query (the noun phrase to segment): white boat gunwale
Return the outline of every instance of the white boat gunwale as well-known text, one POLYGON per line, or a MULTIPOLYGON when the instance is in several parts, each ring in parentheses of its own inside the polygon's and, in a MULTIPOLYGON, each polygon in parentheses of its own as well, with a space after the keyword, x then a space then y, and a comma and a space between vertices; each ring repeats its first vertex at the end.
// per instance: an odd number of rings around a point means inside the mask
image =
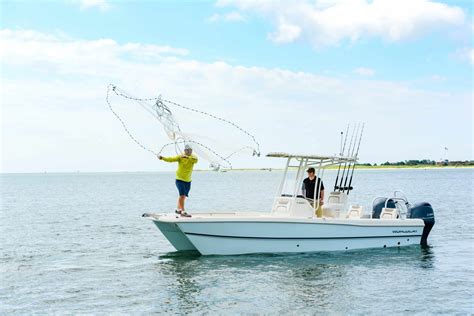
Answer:
POLYGON ((177 217, 173 215, 165 214, 153 214, 158 217, 151 217, 151 220, 156 221, 179 224, 180 223, 217 223, 221 222, 244 223, 283 223, 306 224, 310 225, 319 224, 335 225, 354 226, 361 226, 388 227, 411 226, 417 226, 424 227, 424 222, 420 219, 406 219, 402 220, 396 219, 374 219, 364 218, 347 220, 349 219, 312 218, 284 217, 285 216, 277 217, 264 216, 260 217, 247 217, 239 216, 238 218, 226 217, 200 217, 197 213, 190 218, 188 217, 177 217))

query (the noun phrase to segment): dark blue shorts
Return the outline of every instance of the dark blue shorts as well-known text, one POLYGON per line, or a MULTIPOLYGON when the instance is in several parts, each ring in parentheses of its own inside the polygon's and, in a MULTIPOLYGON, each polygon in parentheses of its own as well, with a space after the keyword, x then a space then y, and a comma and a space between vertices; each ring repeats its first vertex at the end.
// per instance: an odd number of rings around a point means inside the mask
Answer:
POLYGON ((181 180, 177 180, 176 178, 176 186, 179 192, 179 195, 182 196, 184 196, 182 195, 188 196, 191 186, 191 182, 186 182, 181 180))

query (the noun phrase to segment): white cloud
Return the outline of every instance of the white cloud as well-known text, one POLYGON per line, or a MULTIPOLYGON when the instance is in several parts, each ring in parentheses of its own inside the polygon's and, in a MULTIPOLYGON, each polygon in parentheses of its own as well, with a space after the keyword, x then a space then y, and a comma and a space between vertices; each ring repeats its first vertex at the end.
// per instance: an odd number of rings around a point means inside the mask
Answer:
POLYGON ((285 23, 281 23, 278 25, 278 29, 275 33, 269 34, 269 38, 275 42, 278 43, 288 43, 292 42, 299 37, 301 33, 301 29, 299 26, 285 23))
POLYGON ((210 22, 218 22, 222 21, 227 22, 241 22, 246 20, 245 16, 244 16, 240 13, 236 11, 235 11, 223 14, 214 14, 207 19, 210 22))
POLYGON ((375 75, 375 70, 370 68, 362 67, 360 67, 353 70, 353 73, 357 74, 361 76, 371 76, 375 75))
POLYGON ((470 47, 469 48, 465 47, 460 49, 459 49, 455 52, 452 55, 452 57, 462 62, 466 62, 473 66, 474 66, 474 48, 470 47))
MULTIPOLYGON (((439 143, 448 145, 453 159, 466 159, 471 155, 472 139, 464 136, 471 133, 471 113, 472 91, 453 93, 415 89, 404 84, 377 80, 344 79, 309 73, 258 67, 233 66, 223 62, 200 62, 183 55, 180 49, 170 58, 167 51, 175 52, 175 48, 166 48, 162 54, 162 47, 152 45, 150 56, 139 52, 147 45, 139 44, 121 44, 111 39, 85 40, 35 32, 2 30, 0 34, 1 43, 2 83, 2 167, 4 172, 49 171, 63 171, 80 170, 86 171, 155 170, 174 166, 158 164, 153 157, 139 148, 128 139, 120 125, 107 108, 105 97, 107 84, 112 82, 138 96, 155 96, 161 93, 166 98, 229 118, 255 134, 262 144, 262 151, 317 152, 336 153, 339 145, 338 133, 350 121, 365 121, 367 133, 361 148, 361 160, 366 161, 378 161, 429 158, 438 159, 439 143), (314 134, 309 144, 301 135, 314 134), (431 124, 419 125, 419 116, 431 124)), ((280 161, 261 159, 255 160, 239 160, 236 166, 279 166, 280 161)), ((167 141, 163 133, 152 134, 145 127, 143 132, 151 135, 157 146, 167 141)), ((219 130, 218 137, 233 139, 219 130)), ((183 126, 188 127, 192 122, 183 121, 183 126)))
POLYGON ((109 9, 111 7, 107 0, 81 0, 79 1, 81 10, 86 10, 92 8, 97 8, 100 10, 105 11, 109 9))
POLYGON ((71 67, 75 65, 79 70, 84 66, 83 71, 90 69, 87 65, 93 65, 100 63, 106 65, 114 63, 123 58, 142 59, 146 59, 166 58, 174 55, 183 56, 189 54, 186 49, 155 45, 135 43, 127 43, 122 45, 111 39, 102 39, 85 41, 83 40, 75 40, 63 35, 51 34, 46 34, 33 31, 16 31, 5 29, 0 30, 0 45, 2 49, 0 52, 0 58, 11 64, 31 63, 35 64, 43 62, 56 65, 59 67, 71 67))
POLYGON ((464 25, 465 15, 461 8, 440 3, 424 0, 376 0, 372 1, 364 0, 323 0, 312 2, 301 0, 289 1, 247 0, 218 0, 218 6, 228 6, 235 7, 243 11, 255 13, 271 20, 276 26, 276 31, 268 37, 278 43, 291 42, 300 39, 310 41, 314 46, 336 45, 343 41, 348 40, 354 42, 362 38, 378 37, 390 41, 400 41, 434 31, 444 31, 448 28, 464 25))

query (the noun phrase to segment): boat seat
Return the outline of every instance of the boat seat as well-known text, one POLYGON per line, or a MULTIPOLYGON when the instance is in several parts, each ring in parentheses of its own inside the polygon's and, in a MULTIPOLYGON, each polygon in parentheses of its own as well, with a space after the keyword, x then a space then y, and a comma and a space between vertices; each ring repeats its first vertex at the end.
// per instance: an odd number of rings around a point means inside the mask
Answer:
POLYGON ((299 217, 313 217, 314 212, 314 208, 313 207, 305 198, 297 197, 292 203, 290 211, 290 215, 292 216, 299 217))
POLYGON ((278 199, 278 200, 275 204, 274 211, 277 213, 285 213, 289 211, 290 201, 287 199, 278 199))
POLYGON ((347 201, 347 194, 343 192, 338 191, 334 191, 329 193, 329 196, 327 200, 327 204, 345 204, 347 201))
POLYGON ((363 214, 362 211, 362 206, 358 205, 351 205, 351 206, 345 217, 350 219, 351 218, 361 218, 363 214))
POLYGON ((396 219, 399 217, 398 210, 397 208, 383 208, 380 215, 380 219, 396 219))
POLYGON ((326 203, 322 206, 323 214, 324 217, 327 217, 338 218, 342 212, 346 210, 347 195, 346 193, 337 191, 335 191, 330 193, 326 203))

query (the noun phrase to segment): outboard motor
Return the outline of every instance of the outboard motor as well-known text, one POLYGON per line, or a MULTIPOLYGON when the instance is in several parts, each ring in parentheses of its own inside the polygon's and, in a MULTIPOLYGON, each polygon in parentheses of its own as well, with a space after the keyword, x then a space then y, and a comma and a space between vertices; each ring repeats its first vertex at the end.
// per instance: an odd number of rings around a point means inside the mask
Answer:
POLYGON ((430 232, 435 223, 434 212, 433 208, 430 204, 426 202, 422 202, 409 207, 407 213, 407 218, 418 218, 423 219, 425 224, 420 244, 423 246, 427 246, 427 239, 430 232))
MULTIPOLYGON (((380 197, 376 199, 375 199, 373 203, 372 212, 372 218, 379 219, 380 217, 381 212, 384 207, 387 200, 387 198, 380 197)), ((391 199, 387 202, 387 207, 390 208, 396 208, 395 202, 391 199)))

